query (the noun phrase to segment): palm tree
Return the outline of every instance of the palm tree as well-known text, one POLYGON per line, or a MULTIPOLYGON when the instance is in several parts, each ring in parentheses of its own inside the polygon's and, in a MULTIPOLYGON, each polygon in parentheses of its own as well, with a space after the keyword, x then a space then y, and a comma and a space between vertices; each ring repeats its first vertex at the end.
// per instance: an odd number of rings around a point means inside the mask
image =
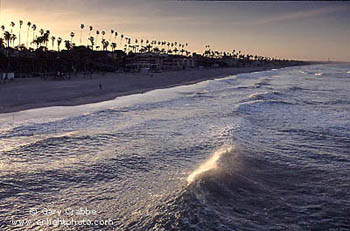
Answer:
POLYGON ((35 38, 35 32, 37 28, 35 24, 32 25, 33 35, 33 42, 35 38))
MULTIPOLYGON (((96 32, 96 36, 95 41, 98 41, 98 36, 100 33, 98 29, 96 32)), ((99 45, 98 47, 95 48, 98 49, 99 45)))
POLYGON ((73 38, 75 35, 74 31, 73 33, 72 31, 70 34, 71 39, 71 43, 73 43, 73 38))
POLYGON ((62 40, 62 39, 60 36, 57 40, 58 52, 60 52, 60 47, 62 40))
MULTIPOLYGON (((63 41, 65 42, 65 46, 67 50, 70 50, 72 47, 72 43, 68 40, 63 41)), ((74 37, 74 36, 73 35, 73 37, 74 37)))
POLYGON ((26 45, 28 48, 29 31, 31 26, 31 23, 32 22, 28 21, 27 26, 28 26, 27 31, 27 40, 26 45))
POLYGON ((102 40, 103 50, 108 51, 109 42, 104 39, 102 40))
POLYGON ((7 43, 7 46, 9 49, 10 45, 11 37, 11 33, 10 33, 7 31, 5 31, 4 34, 4 39, 7 43))
POLYGON ((114 34, 114 30, 112 28, 110 36, 109 41, 111 41, 111 39, 114 34))
POLYGON ((85 26, 86 25, 82 24, 80 26, 81 30, 80 43, 81 45, 82 43, 82 38, 83 30, 85 26))
POLYGON ((11 31, 11 35, 13 33, 13 29, 15 25, 14 21, 13 23, 12 21, 10 24, 11 28, 12 26, 11 31))
POLYGON ((94 49, 94 37, 91 36, 87 39, 90 41, 92 50, 94 49))
POLYGON ((148 44, 146 47, 147 51, 150 52, 152 48, 151 44, 148 44))
POLYGON ((116 32, 114 33, 115 39, 116 40, 117 40, 118 32, 116 32))
POLYGON ((124 35, 122 34, 118 37, 120 37, 120 43, 119 47, 122 47, 123 41, 123 39, 124 35))
POLYGON ((153 52, 157 54, 161 51, 160 50, 158 47, 154 47, 156 48, 153 48, 153 52))
POLYGON ((51 38, 52 44, 52 49, 54 49, 54 43, 56 38, 54 37, 56 36, 52 36, 51 38))
POLYGON ((46 49, 48 47, 48 43, 50 38, 49 39, 50 33, 50 32, 51 31, 47 30, 42 34, 41 38, 41 42, 45 45, 46 49))
POLYGON ((104 39, 105 31, 103 31, 101 32, 102 36, 102 39, 104 39))
POLYGON ((4 45, 4 39, 2 38, 0 38, 0 47, 1 49, 4 45))
MULTIPOLYGON (((1 26, 2 34, 4 34, 5 30, 5 26, 3 25, 1 26)), ((5 42, 4 36, 2 37, 5 42)))
POLYGON ((10 40, 12 41, 12 45, 14 46, 14 43, 17 38, 18 37, 14 34, 11 34, 10 40))
POLYGON ((180 51, 181 55, 184 55, 182 54, 186 51, 182 48, 180 51))
POLYGON ((37 49, 39 48, 39 46, 42 42, 42 37, 37 37, 36 39, 31 42, 31 44, 35 44, 37 49))
MULTIPOLYGON (((104 40, 105 31, 103 31, 101 32, 102 36, 102 40, 104 40)), ((105 44, 101 43, 101 44, 104 51, 104 45, 105 44)))
POLYGON ((19 46, 21 43, 21 30, 23 23, 23 22, 21 19, 19 22, 20 27, 19 32, 19 46))
POLYGON ((117 45, 114 41, 112 44, 111 42, 112 51, 114 52, 117 46, 117 45))

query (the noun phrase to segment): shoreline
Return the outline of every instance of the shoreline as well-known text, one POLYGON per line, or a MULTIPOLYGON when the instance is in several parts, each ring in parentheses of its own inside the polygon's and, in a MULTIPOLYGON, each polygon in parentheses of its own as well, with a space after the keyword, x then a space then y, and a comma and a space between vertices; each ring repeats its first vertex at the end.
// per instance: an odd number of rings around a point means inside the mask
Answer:
POLYGON ((15 81, 0 86, 0 113, 10 113, 39 108, 54 106, 74 106, 101 102, 111 100, 121 96, 136 94, 140 94, 157 89, 169 88, 184 85, 191 85, 203 81, 222 78, 243 73, 249 73, 284 68, 285 66, 280 67, 257 67, 235 68, 228 68, 193 70, 175 71, 145 74, 139 73, 98 73, 84 79, 82 75, 73 76, 71 80, 56 81, 52 80, 43 80, 39 78, 35 78, 15 79, 15 81))

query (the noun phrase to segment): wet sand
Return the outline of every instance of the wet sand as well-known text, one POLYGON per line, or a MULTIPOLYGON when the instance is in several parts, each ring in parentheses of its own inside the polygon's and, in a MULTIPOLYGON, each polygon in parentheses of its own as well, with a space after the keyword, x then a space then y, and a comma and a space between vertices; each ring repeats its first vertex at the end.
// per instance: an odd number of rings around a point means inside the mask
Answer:
POLYGON ((143 74, 141 73, 100 73, 84 78, 83 75, 72 76, 71 80, 45 80, 38 78, 34 78, 16 79, 12 82, 0 85, 0 113, 6 113, 19 111, 36 108, 52 106, 69 106, 86 104, 99 102, 113 99, 120 96, 146 92, 154 89, 165 88, 181 85, 186 85, 210 79, 225 77, 236 74, 260 71, 271 69, 266 67, 255 67, 253 68, 230 68, 190 70, 143 74))

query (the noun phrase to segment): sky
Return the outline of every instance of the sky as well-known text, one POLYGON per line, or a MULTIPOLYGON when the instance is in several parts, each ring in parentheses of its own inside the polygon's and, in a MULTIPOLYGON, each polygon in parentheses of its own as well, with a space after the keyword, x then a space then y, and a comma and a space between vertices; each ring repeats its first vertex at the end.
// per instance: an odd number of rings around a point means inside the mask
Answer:
MULTIPOLYGON (((79 44, 80 32, 80 24, 85 24, 86 28, 91 25, 98 30, 105 30, 108 34, 111 29, 132 38, 188 43, 190 50, 201 53, 205 49, 205 45, 209 44, 212 50, 226 51, 239 50, 245 53, 274 57, 303 60, 315 60, 350 61, 350 2, 339 1, 319 2, 312 1, 302 2, 283 1, 279 2, 239 1, 203 1, 127 0, 1 0, 1 6, 0 25, 5 25, 8 31, 10 21, 18 22, 21 18, 25 24, 29 21, 36 24, 38 28, 49 29, 53 35, 68 39, 71 31, 76 32, 75 42, 79 44)), ((22 36, 26 37, 26 25, 22 29, 22 36)), ((84 32, 84 41, 86 41, 88 33, 87 28, 84 32)))

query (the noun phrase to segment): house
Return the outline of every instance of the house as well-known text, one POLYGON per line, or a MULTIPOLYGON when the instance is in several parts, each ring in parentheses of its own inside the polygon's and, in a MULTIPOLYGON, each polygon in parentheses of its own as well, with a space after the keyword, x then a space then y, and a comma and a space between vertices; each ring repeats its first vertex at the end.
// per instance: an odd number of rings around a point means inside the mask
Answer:
POLYGON ((138 53, 140 54, 135 54, 131 57, 128 57, 126 61, 126 69, 129 71, 136 72, 140 72, 142 68, 143 72, 147 69, 151 71, 157 71, 161 69, 162 61, 162 55, 150 53, 138 53))
POLYGON ((139 72, 140 70, 145 68, 155 72, 163 70, 182 70, 196 67, 195 66, 195 60, 192 58, 179 55, 158 54, 152 53, 139 53, 127 58, 126 61, 126 70, 134 72, 139 72))

